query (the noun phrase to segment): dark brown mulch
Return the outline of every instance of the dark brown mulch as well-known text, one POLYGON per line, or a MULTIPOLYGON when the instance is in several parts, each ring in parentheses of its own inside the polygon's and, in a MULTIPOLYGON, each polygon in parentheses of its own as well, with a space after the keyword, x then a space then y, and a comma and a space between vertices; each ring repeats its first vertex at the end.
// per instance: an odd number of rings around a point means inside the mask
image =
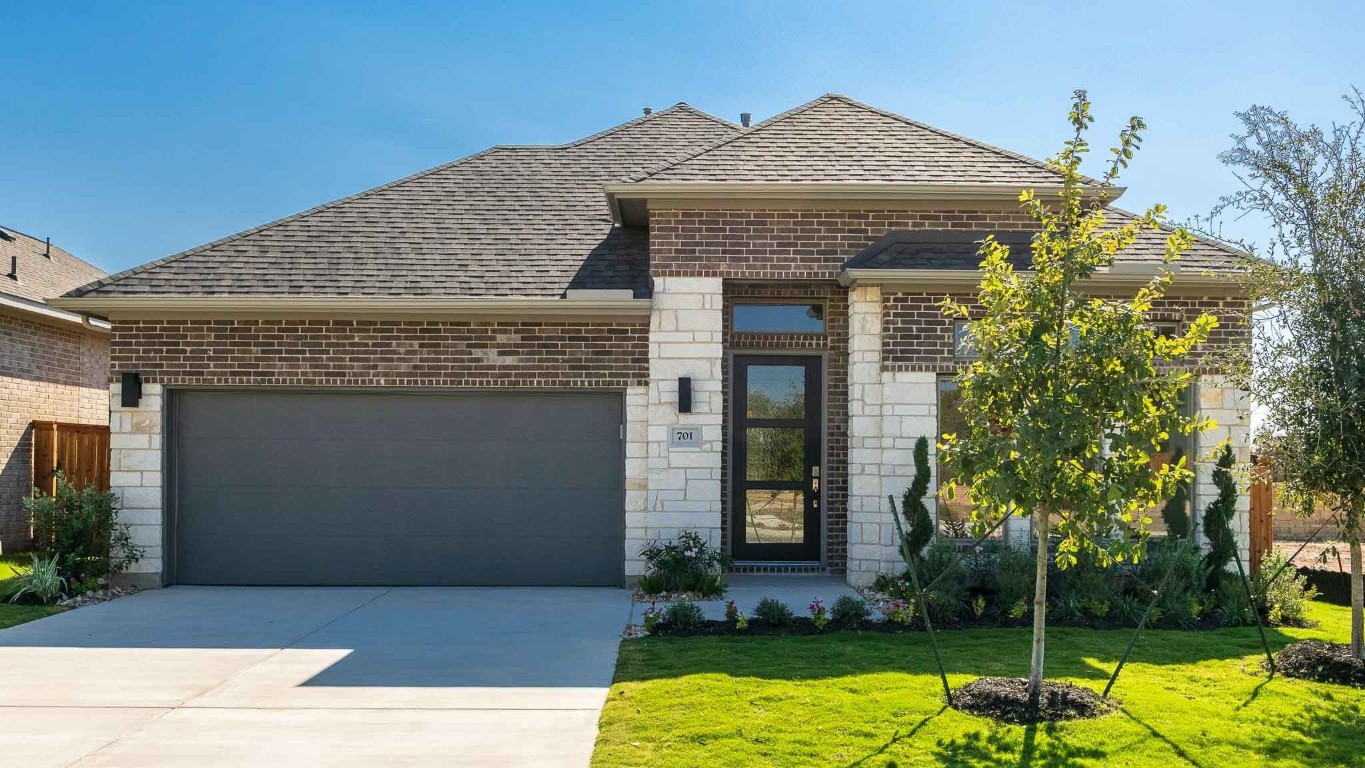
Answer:
POLYGON ((1290 677, 1365 688, 1365 661, 1352 657, 1349 645, 1313 640, 1306 640, 1289 645, 1275 657, 1277 670, 1290 677))
POLYGON ((1096 718, 1111 712, 1118 707, 1115 702, 1106 700, 1092 690, 1068 683, 1044 681, 1038 709, 1031 708, 1028 703, 1027 680, 1019 678, 981 678, 952 692, 952 706, 960 711, 1007 723, 1024 725, 1044 722, 1096 718))
POLYGON ((790 635, 806 635, 827 634, 846 630, 875 633, 899 633, 910 631, 910 627, 886 622, 867 622, 857 627, 843 628, 829 624, 823 629, 818 629, 810 618, 796 616, 790 624, 780 626, 768 624, 759 620, 751 619, 747 629, 738 631, 733 622, 714 620, 704 621, 700 626, 689 629, 677 629, 665 624, 656 628, 652 635, 681 637, 696 636, 790 635))

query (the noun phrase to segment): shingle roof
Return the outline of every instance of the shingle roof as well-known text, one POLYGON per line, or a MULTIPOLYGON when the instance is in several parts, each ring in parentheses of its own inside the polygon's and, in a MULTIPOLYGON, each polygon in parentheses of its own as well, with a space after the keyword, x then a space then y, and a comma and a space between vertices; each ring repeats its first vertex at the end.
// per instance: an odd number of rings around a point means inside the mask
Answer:
POLYGON ((104 271, 78 258, 56 245, 52 245, 49 251, 45 241, 6 227, 0 227, 0 293, 38 301, 54 298, 76 287, 84 285, 105 275, 104 271), (12 263, 18 279, 8 277, 12 263))
POLYGON ((72 292, 70 296, 352 296, 385 297, 560 296, 568 288, 631 289, 638 296, 648 296, 648 240, 645 232, 614 227, 601 184, 713 143, 743 129, 681 103, 563 146, 501 146, 118 274, 72 292))
MULTIPOLYGON (((861 251, 844 264, 844 269, 951 269, 976 270, 981 260, 978 254, 980 241, 988 234, 994 234, 997 240, 1010 246, 1010 261, 1016 269, 1028 269, 1031 260, 1028 248, 1032 233, 1019 231, 915 230, 892 232, 861 251)), ((1245 267, 1247 256, 1234 248, 1206 239, 1196 237, 1178 262, 1181 271, 1187 273, 1236 271, 1245 267)), ((1132 245, 1117 254, 1116 263, 1158 263, 1164 258, 1166 241, 1171 229, 1164 228, 1159 230, 1142 229, 1132 245)), ((1108 206, 1106 228, 1118 227, 1135 217, 1133 213, 1108 206)))
POLYGON ((916 184, 954 184, 1051 185, 1060 183, 1060 176, 1039 161, 955 134, 838 95, 829 94, 757 124, 747 132, 736 134, 681 158, 622 179, 628 182, 872 182, 916 184))

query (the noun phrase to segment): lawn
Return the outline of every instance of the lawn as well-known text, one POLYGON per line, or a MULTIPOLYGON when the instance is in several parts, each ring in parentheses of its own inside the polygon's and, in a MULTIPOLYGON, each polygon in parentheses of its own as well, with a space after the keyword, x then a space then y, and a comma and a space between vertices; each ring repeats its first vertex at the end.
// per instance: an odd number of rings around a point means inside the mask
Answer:
MULTIPOLYGON (((749 637, 648 638, 623 642, 614 683, 601 719, 593 766, 1101 766, 1314 766, 1365 766, 1365 691, 1278 677, 1267 683, 1256 628, 1205 632, 1146 632, 1113 691, 1123 708, 1098 720, 1035 727, 1003 726, 945 708, 926 635, 836 634, 812 637, 749 637)), ((1025 676, 1029 651, 1029 631, 995 629, 940 633, 951 684, 959 686, 981 675, 1025 676)), ((1048 675, 1101 690, 1131 634, 1060 627, 1048 632, 1048 675)), ((1321 625, 1313 629, 1274 629, 1270 636, 1275 649, 1301 638, 1348 640, 1348 609, 1314 602, 1311 615, 1321 625)))
POLYGON ((54 606, 26 605, 13 605, 8 602, 11 591, 6 582, 29 564, 31 558, 26 554, 0 556, 0 629, 6 628, 45 617, 65 610, 54 606))

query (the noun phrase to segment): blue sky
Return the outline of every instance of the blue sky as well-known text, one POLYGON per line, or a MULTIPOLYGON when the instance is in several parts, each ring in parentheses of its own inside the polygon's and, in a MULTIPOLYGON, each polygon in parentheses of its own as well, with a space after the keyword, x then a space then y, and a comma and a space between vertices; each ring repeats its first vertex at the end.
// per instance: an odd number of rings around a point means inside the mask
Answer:
MULTIPOLYGON (((759 120, 828 92, 837 92, 1023 153, 1043 158, 1065 138, 1065 111, 1072 88, 1089 88, 1100 120, 1092 139, 1102 150, 1129 114, 1141 114, 1151 126, 1145 148, 1127 177, 1126 208, 1164 201, 1178 218, 1206 211, 1236 183, 1215 158, 1237 126, 1233 112, 1258 102, 1286 109, 1306 123, 1345 115, 1337 98, 1353 83, 1365 86, 1365 59, 1357 39, 1365 20, 1359 4, 1318 2, 1156 3, 719 3, 486 3, 463 2, 189 3, 27 3, 6 5, 0 76, 0 223, 54 241, 110 271, 124 269, 500 143, 564 142, 682 100, 731 120, 747 110, 759 120)), ((1258 227, 1243 221, 1228 232, 1255 238, 1258 227)))

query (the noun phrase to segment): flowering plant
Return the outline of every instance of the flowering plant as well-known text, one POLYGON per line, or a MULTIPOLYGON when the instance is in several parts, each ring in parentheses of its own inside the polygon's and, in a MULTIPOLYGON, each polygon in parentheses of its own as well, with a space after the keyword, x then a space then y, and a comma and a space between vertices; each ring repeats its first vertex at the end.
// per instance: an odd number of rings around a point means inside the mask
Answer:
POLYGON ((749 623, 746 616, 742 611, 738 611, 735 618, 735 626, 737 631, 745 631, 749 628, 749 623))
POLYGON ((736 622, 740 614, 734 599, 727 601, 725 608, 725 620, 729 622, 736 622))
POLYGON ((649 606, 643 611, 642 616, 643 625, 646 632, 653 633, 660 623, 665 610, 658 608, 657 602, 651 602, 649 606))
POLYGON ((726 557, 710 545, 707 540, 695 531, 685 530, 672 542, 653 541, 641 551, 640 555, 648 567, 648 575, 662 580, 661 586, 667 591, 693 591, 709 596, 723 594, 724 584, 719 575, 726 557))
POLYGON ((821 598, 817 596, 808 604, 808 610, 811 616, 813 622, 817 629, 822 630, 827 626, 829 621, 827 608, 823 604, 821 598))
POLYGON ((913 620, 913 607, 910 601, 902 599, 893 599, 884 610, 886 620, 891 623, 905 625, 909 625, 913 620))

